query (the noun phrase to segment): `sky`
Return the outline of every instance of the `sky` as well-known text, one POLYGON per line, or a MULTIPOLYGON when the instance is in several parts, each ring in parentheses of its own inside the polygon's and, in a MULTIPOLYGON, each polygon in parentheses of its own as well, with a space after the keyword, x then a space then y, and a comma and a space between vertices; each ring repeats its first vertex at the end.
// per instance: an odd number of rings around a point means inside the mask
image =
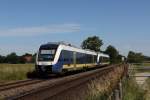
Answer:
POLYGON ((102 50, 105 50, 108 45, 112 45, 116 47, 120 53, 120 54, 127 55, 130 50, 137 52, 141 52, 145 55, 150 56, 150 22, 150 0, 0 0, 0 55, 6 55, 12 52, 16 52, 19 56, 27 52, 31 53, 35 53, 38 49, 41 44, 53 41, 54 42, 61 41, 65 41, 75 45, 80 46, 83 40, 90 36, 94 36, 94 35, 98 36, 103 40, 104 44, 102 47, 102 50))

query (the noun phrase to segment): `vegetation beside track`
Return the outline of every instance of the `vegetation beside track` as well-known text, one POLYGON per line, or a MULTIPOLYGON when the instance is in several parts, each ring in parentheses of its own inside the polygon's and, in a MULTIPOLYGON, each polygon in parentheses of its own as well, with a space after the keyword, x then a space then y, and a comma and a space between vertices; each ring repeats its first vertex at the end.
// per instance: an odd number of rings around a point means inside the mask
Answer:
MULTIPOLYGON (((122 85, 123 87, 123 100, 149 100, 150 96, 150 78, 148 79, 147 80, 144 85, 145 85, 145 88, 147 89, 144 89, 137 84, 135 78, 136 77, 131 77, 131 78, 124 80, 122 85)), ((107 90, 107 89, 111 91, 112 85, 113 83, 110 81, 115 79, 113 79, 113 76, 115 77, 119 77, 116 75, 114 73, 112 77, 111 75, 112 79, 111 77, 110 80, 105 80, 105 78, 103 78, 103 82, 101 83, 102 82, 97 82, 93 83, 92 90, 94 91, 92 95, 90 95, 90 97, 86 100, 105 100, 109 98, 110 94, 110 92, 105 90, 107 90), (101 87, 97 87, 98 85, 97 83, 101 84, 101 86, 101 87), (99 90, 103 90, 102 92, 99 90), (104 86, 102 86, 103 85, 104 83, 104 86)), ((134 74, 138 72, 140 71, 135 70, 131 73, 134 74)), ((139 67, 141 66, 135 65, 133 66, 138 67, 139 67)), ((146 64, 142 64, 146 66, 148 65, 146 64)))
POLYGON ((148 79, 147 80, 144 85, 145 85, 145 88, 144 89, 140 87, 139 88, 139 84, 138 86, 134 78, 130 78, 132 79, 128 79, 128 80, 123 82, 123 100, 149 100, 150 96, 150 78, 148 79))
POLYGON ((149 100, 150 98, 150 78, 148 78, 145 83, 146 94, 145 95, 145 100, 149 100))
POLYGON ((137 84, 134 78, 130 78, 132 79, 127 79, 127 80, 123 82, 123 100, 145 100, 144 97, 145 99, 144 95, 145 97, 145 91, 137 85, 137 84))
POLYGON ((27 79, 27 74, 28 72, 32 72, 34 69, 34 64, 0 64, 0 83, 10 81, 16 80, 20 80, 27 79))
POLYGON ((119 67, 114 70, 110 72, 106 75, 100 77, 99 79, 94 80, 93 79, 89 85, 89 90, 90 92, 88 98, 87 96, 87 100, 107 100, 112 97, 111 96, 113 90, 116 86, 116 85, 120 79, 124 70, 123 67, 119 67))
MULTIPOLYGON (((145 81, 146 82, 142 85, 138 85, 135 79, 135 77, 130 77, 130 78, 123 82, 123 100, 149 100, 150 96, 150 78, 145 81)), ((145 73, 150 72, 150 70, 144 69, 146 70, 142 69, 142 70, 139 68, 145 68, 150 66, 150 63, 136 63, 131 66, 134 68, 136 68, 132 71, 133 72, 129 74, 134 75, 137 73, 142 73, 147 72, 145 73)))

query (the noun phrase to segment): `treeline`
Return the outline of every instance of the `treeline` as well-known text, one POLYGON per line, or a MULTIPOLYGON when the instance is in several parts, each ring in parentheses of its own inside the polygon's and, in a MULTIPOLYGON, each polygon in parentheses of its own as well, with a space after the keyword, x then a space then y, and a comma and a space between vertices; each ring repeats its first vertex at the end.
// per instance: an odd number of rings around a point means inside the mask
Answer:
POLYGON ((11 53, 6 56, 4 56, 0 55, 0 63, 4 63, 17 64, 30 63, 34 63, 35 62, 35 58, 36 54, 32 54, 34 55, 28 53, 22 54, 24 55, 19 56, 14 52, 12 53, 11 53))
POLYGON ((146 56, 141 53, 138 53, 133 51, 129 51, 128 55, 127 60, 129 63, 138 63, 149 62, 150 61, 150 57, 146 56))
POLYGON ((110 45, 107 47, 105 51, 103 51, 101 50, 101 46, 104 44, 102 40, 97 36, 91 36, 93 37, 89 37, 84 40, 81 45, 82 48, 84 49, 88 49, 93 50, 97 52, 102 52, 109 55, 110 57, 110 62, 113 63, 118 63, 122 62, 135 63, 150 62, 150 57, 146 56, 145 57, 142 53, 138 53, 131 51, 130 50, 127 57, 126 57, 120 54, 119 52, 114 46, 110 45))

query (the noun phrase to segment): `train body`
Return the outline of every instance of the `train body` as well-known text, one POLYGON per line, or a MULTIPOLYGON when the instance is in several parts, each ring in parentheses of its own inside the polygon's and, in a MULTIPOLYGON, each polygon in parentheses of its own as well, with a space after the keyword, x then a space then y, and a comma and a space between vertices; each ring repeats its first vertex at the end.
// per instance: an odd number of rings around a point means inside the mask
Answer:
POLYGON ((109 56, 105 54, 101 53, 93 52, 95 51, 86 50, 79 48, 76 47, 69 44, 61 43, 61 42, 56 43, 50 42, 52 43, 49 43, 41 45, 37 53, 36 60, 36 71, 40 72, 41 73, 60 73, 64 71, 75 70, 86 68, 93 66, 107 64, 109 63, 109 56))

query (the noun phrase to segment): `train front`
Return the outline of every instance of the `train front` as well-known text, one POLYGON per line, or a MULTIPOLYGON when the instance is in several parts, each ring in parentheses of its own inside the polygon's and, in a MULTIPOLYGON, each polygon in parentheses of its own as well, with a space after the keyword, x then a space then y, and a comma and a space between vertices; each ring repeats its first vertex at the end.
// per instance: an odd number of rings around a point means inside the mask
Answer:
POLYGON ((36 64, 35 68, 36 66, 36 71, 41 74, 46 74, 55 72, 59 72, 58 71, 55 67, 54 65, 55 61, 54 61, 57 51, 59 45, 57 44, 43 44, 45 45, 41 45, 37 54, 36 59, 36 64))

